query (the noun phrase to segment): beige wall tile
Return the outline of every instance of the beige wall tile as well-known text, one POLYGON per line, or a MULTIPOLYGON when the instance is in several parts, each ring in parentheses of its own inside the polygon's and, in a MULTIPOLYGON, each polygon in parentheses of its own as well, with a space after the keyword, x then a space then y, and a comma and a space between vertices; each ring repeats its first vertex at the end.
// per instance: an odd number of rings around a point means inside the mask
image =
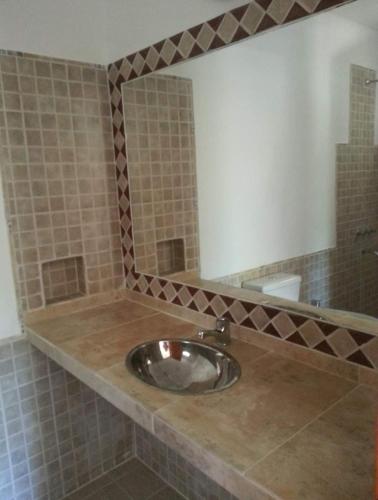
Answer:
POLYGON ((0 59, 0 114, 4 119, 0 123, 0 131, 6 164, 2 165, 6 197, 6 213, 13 226, 12 242, 15 249, 20 248, 20 252, 14 253, 17 281, 17 293, 23 308, 31 309, 60 298, 61 294, 68 296, 76 293, 72 281, 43 288, 42 273, 38 279, 29 280, 23 271, 31 263, 45 264, 45 268, 55 266, 47 261, 82 257, 84 277, 81 284, 89 279, 85 287, 86 293, 100 292, 121 286, 123 277, 118 218, 116 187, 106 73, 104 68, 34 56, 1 54, 0 59), (90 267, 100 269, 100 261, 107 263, 102 272, 87 274, 88 261, 95 256, 97 262, 90 267), (92 223, 87 225, 85 209, 91 210, 94 217, 92 223), (107 104, 101 108, 100 102, 107 104))

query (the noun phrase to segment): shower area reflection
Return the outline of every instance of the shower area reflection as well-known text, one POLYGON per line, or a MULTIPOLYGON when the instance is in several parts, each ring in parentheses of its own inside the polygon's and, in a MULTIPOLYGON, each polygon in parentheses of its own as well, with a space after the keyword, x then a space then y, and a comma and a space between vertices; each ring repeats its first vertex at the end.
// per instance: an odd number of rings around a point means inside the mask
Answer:
POLYGON ((375 124, 377 115, 376 90, 377 82, 375 70, 357 65, 350 64, 349 119, 349 138, 347 143, 336 144, 335 177, 336 190, 335 205, 336 214, 335 223, 335 242, 333 246, 313 253, 274 262, 236 274, 222 277, 215 280, 220 284, 241 288, 246 280, 257 280, 262 277, 268 277, 278 273, 288 273, 301 278, 299 302, 333 310, 334 315, 337 310, 378 317, 378 149, 375 124))
POLYGON ((330 307, 371 315, 378 316, 378 207, 378 147, 375 143, 376 101, 376 74, 374 70, 352 64, 350 87, 350 143, 337 145, 336 170, 337 194, 336 224, 337 240, 335 252, 335 278, 331 288, 330 307))

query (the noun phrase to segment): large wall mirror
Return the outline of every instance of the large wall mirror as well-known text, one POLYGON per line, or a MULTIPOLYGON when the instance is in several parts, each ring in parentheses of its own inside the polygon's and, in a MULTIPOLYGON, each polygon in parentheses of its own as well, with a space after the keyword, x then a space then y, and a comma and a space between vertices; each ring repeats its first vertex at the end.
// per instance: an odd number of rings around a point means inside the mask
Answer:
POLYGON ((378 315, 378 112, 376 99, 378 62, 378 5, 376 0, 359 0, 348 5, 124 84, 123 91, 136 264, 137 271, 218 290, 225 287, 231 295, 263 300, 287 308, 319 312, 319 317, 332 318, 341 315, 373 321, 378 315))

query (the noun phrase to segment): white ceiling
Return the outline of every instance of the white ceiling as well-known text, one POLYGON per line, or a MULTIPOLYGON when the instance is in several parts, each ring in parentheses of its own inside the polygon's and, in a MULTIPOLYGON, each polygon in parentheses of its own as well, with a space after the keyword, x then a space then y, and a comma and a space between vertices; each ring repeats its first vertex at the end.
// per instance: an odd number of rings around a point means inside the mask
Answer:
POLYGON ((337 9, 333 12, 338 16, 347 19, 371 28, 377 30, 378 30, 378 0, 357 0, 357 1, 337 9))

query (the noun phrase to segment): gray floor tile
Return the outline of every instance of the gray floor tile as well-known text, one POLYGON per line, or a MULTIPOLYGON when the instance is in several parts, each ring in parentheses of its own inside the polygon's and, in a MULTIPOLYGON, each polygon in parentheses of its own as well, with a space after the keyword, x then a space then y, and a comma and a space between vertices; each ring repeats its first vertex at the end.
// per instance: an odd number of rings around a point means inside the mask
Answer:
POLYGON ((134 458, 116 468, 67 497, 63 500, 167 500, 184 500, 184 498, 171 488, 161 479, 138 459, 134 458))
POLYGON ((120 487, 130 495, 133 500, 146 500, 154 494, 166 487, 166 483, 162 480, 147 467, 143 467, 143 472, 129 473, 117 480, 115 484, 119 485, 120 487))
POLYGON ((146 468, 142 462, 135 458, 132 458, 125 463, 119 466, 112 470, 108 473, 110 478, 114 481, 128 474, 137 473, 142 473, 146 468))
POLYGON ((115 483, 111 483, 90 496, 85 500, 133 500, 130 496, 115 483))
POLYGON ((94 493, 105 486, 112 483, 112 479, 109 477, 109 473, 108 473, 95 480, 68 496, 63 499, 66 500, 85 500, 94 493))
POLYGON ((151 497, 150 498, 149 500, 185 500, 183 496, 182 496, 173 489, 167 486, 167 487, 157 493, 151 497))

